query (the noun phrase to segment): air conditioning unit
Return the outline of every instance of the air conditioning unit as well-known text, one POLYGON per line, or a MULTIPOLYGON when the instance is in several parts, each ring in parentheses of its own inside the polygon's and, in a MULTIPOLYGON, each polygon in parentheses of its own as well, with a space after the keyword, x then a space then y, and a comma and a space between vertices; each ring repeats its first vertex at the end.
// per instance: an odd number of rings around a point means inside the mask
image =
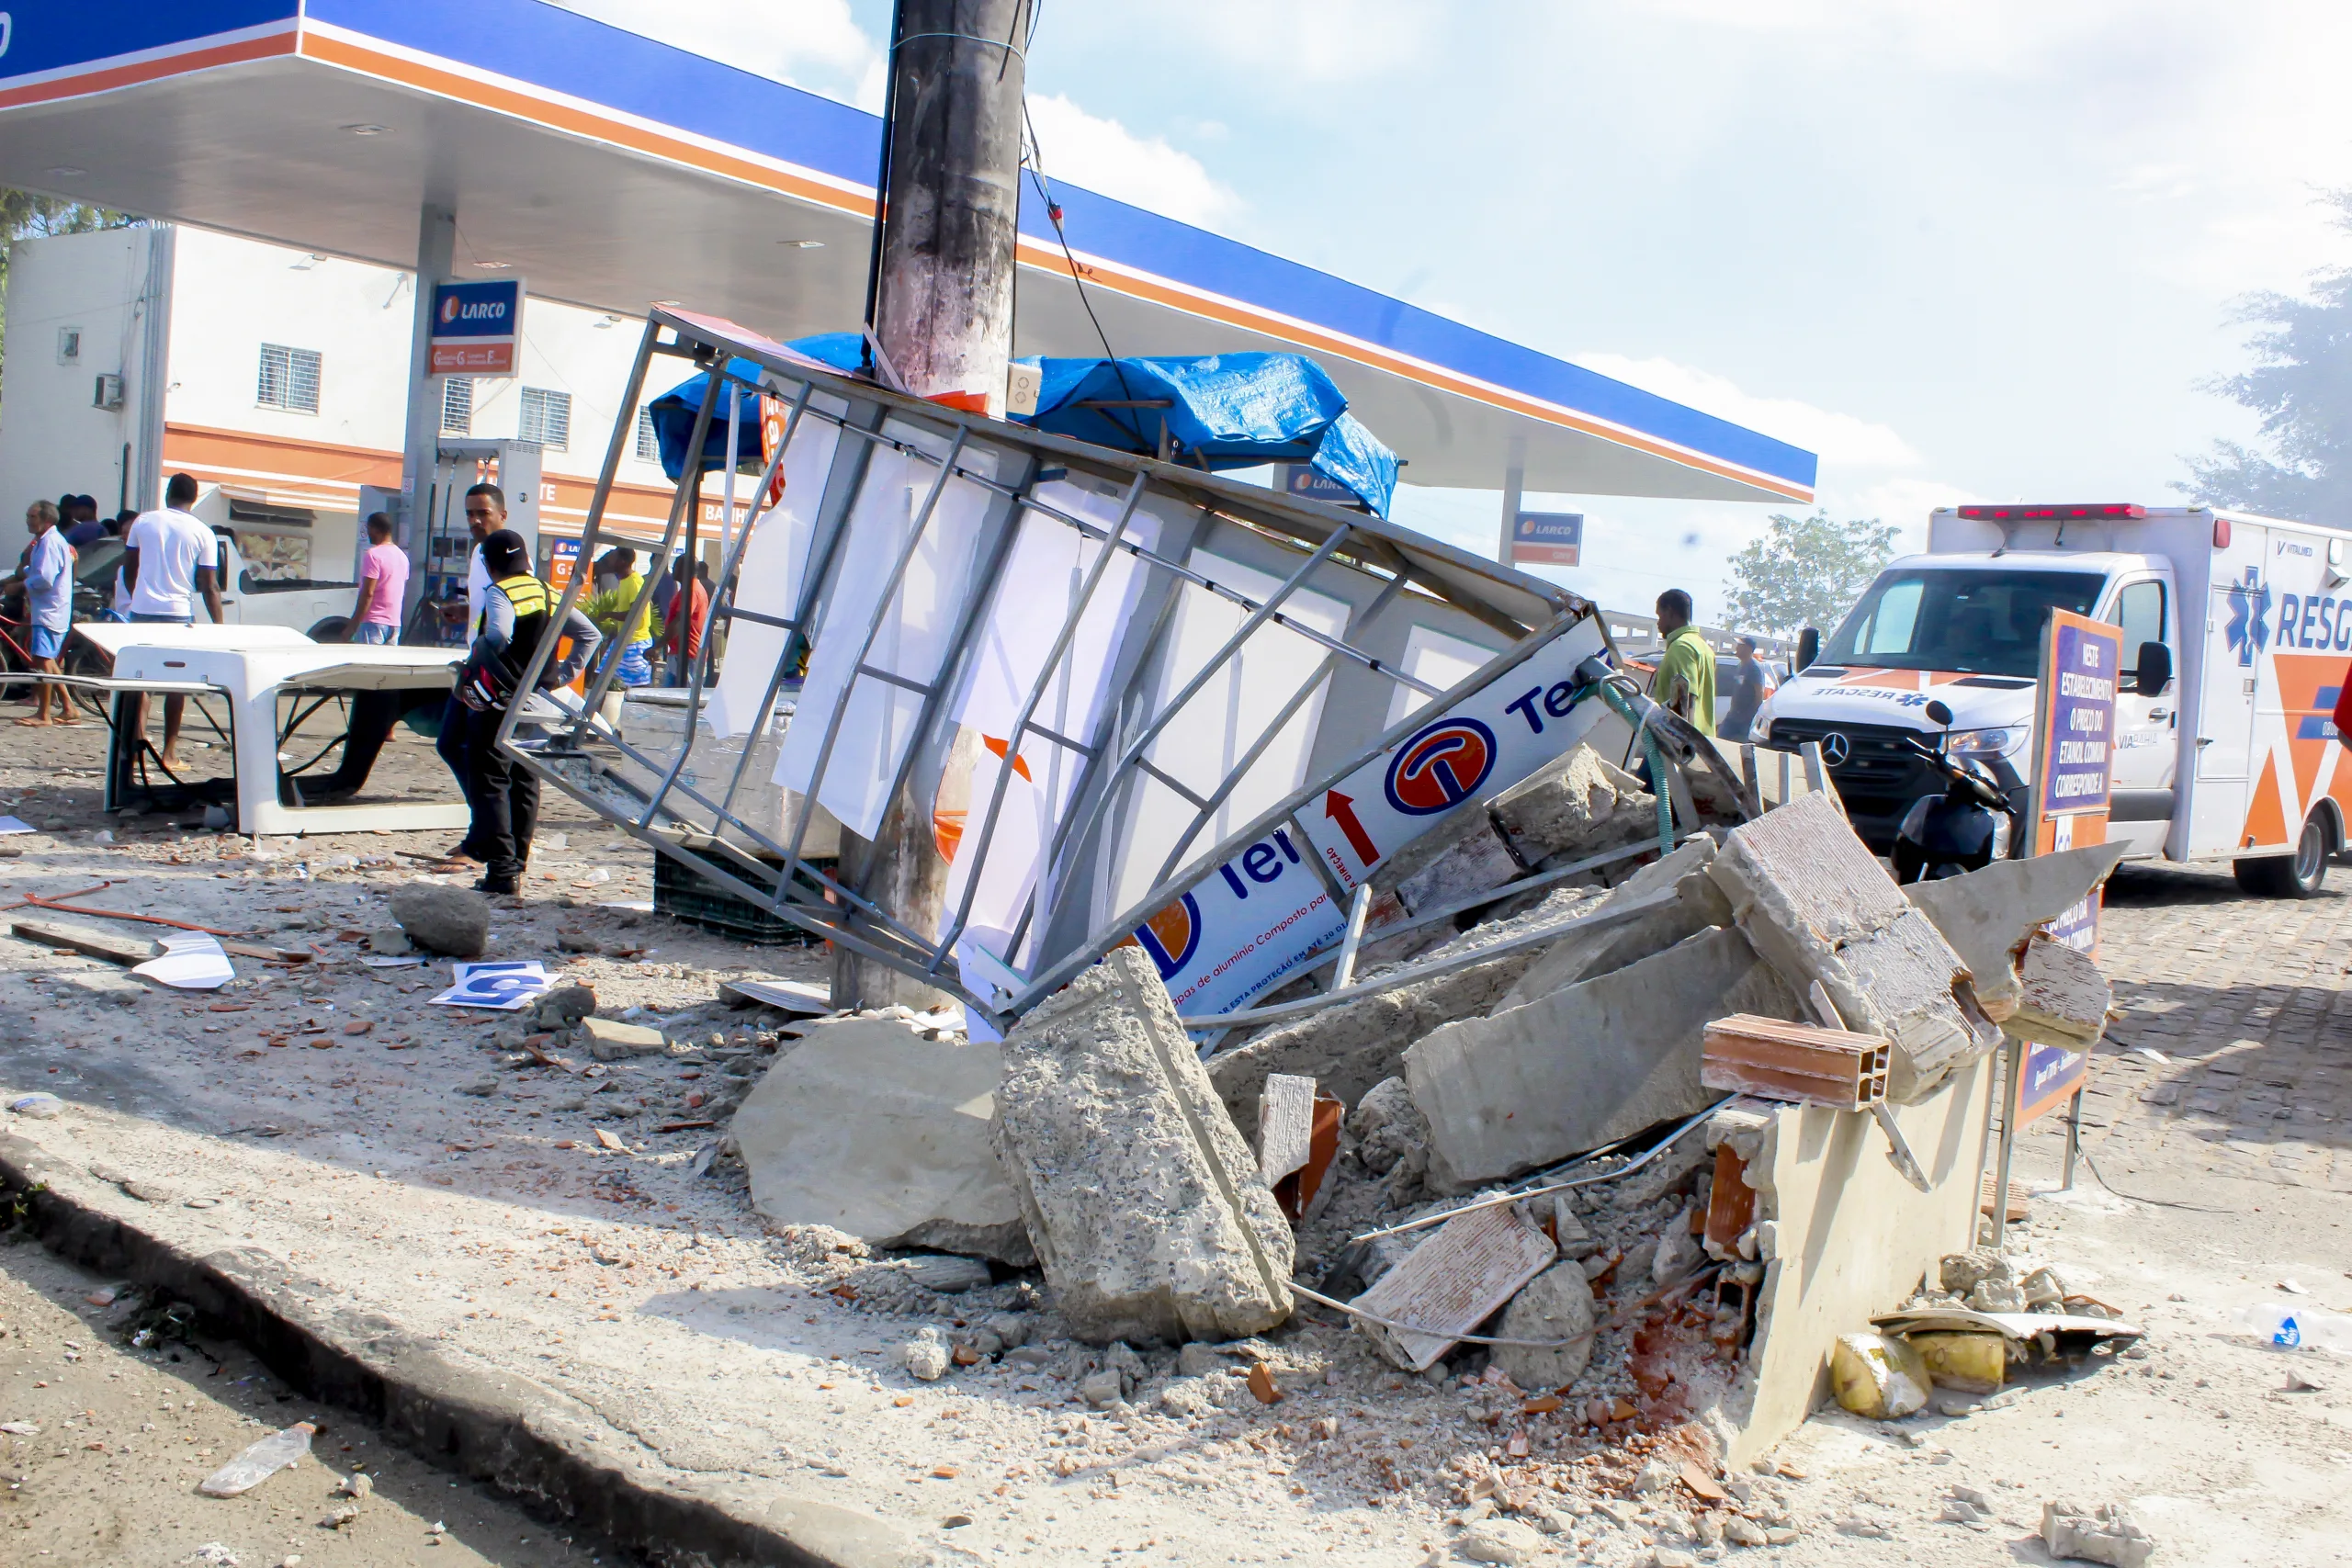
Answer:
POLYGON ((124 404, 124 380, 119 374, 102 374, 96 376, 93 407, 107 411, 119 411, 124 404))

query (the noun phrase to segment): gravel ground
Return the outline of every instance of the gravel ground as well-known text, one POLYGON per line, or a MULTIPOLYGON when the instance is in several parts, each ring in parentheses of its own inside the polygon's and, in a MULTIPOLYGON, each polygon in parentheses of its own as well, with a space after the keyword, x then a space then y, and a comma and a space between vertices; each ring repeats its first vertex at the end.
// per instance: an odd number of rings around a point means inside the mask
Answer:
MULTIPOLYGON (((910 1266, 817 1229, 773 1232, 748 1208, 741 1168, 723 1156, 724 1109, 791 1037, 775 1016, 726 1012, 713 994, 729 971, 822 978, 815 949, 750 949, 607 904, 648 897, 646 852, 555 802, 527 898, 498 908, 490 957, 542 959, 596 991, 601 1012, 662 1023, 671 1051, 604 1066, 560 1043, 551 1067, 514 1048, 511 1021, 428 1005, 447 969, 368 969, 346 935, 387 925, 383 900, 439 841, 382 833, 267 843, 96 814, 98 731, 28 731, 0 761, 0 805, 46 829, 0 845, 0 900, 109 885, 85 901, 248 931, 315 953, 294 967, 239 961, 240 980, 219 994, 130 991, 112 966, 0 939, 0 1089, 51 1089, 69 1103, 58 1119, 10 1124, 63 1165, 74 1197, 193 1249, 254 1248, 318 1283, 291 1311, 379 1311, 481 1376, 538 1387, 652 1484, 756 1483, 887 1520, 932 1562, 1256 1563, 1318 1556, 1398 1566, 1459 1553, 1498 1497, 1564 1526, 1534 1547, 1544 1560, 1632 1565, 1699 1546, 1703 1511, 1688 1495, 1623 1495, 1655 1438, 1615 1443, 1496 1382, 1406 1379, 1316 1314, 1202 1371, 1158 1351, 1128 1362, 1065 1342, 1032 1274, 940 1296, 909 1276, 910 1266), (985 1327, 1007 1350, 933 1383, 910 1380, 896 1353, 922 1327, 970 1341, 985 1327), (1090 1406, 1078 1385, 1106 1364, 1125 1365, 1124 1399, 1090 1406), (1283 1397, 1261 1404, 1240 1374, 1262 1356, 1283 1397)), ((2177 1562, 2325 1562, 2347 1531, 2340 1396, 2284 1394, 2277 1356, 2227 1332, 2227 1314, 2290 1267, 2342 1295, 2347 1258, 2335 1194, 2265 1190, 2222 1217, 2095 1197, 2047 1203, 2029 1247, 2156 1331, 2150 1357, 2037 1376, 1996 1409, 1884 1427, 1827 1414, 1789 1440, 1742 1510, 1794 1538, 1730 1557, 1807 1564, 1885 1562, 1892 1542, 1920 1565, 2045 1560, 2031 1537, 2041 1497, 2132 1498, 2177 1562), (1951 1483, 2006 1488, 2000 1526, 1984 1535, 1937 1518, 1951 1483)), ((387 750, 387 789, 446 787, 428 746, 401 739, 387 750)), ((2025 1172, 2054 1168, 2044 1124, 2025 1172)), ((1678 1206, 1656 1201, 1642 1224, 1671 1223, 1678 1206)))

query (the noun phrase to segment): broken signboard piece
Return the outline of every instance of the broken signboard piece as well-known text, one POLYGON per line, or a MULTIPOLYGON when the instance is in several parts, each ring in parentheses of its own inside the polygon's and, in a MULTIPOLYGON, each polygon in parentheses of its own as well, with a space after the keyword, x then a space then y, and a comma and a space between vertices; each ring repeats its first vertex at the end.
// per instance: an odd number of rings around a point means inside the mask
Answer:
POLYGON ((1498 1204, 1466 1212, 1447 1222, 1351 1303, 1354 1323, 1386 1359, 1409 1372, 1424 1371, 1558 1257, 1554 1242, 1520 1214, 1517 1204, 1498 1204))
POLYGON ((1883 1037, 1742 1014, 1711 1021, 1704 1027, 1702 1085, 1773 1100, 1821 1105, 1843 1111, 1861 1111, 1885 1098, 1889 1047, 1883 1037))
POLYGON ((2113 998, 2111 988, 2091 957, 2069 944, 2036 932, 2018 965, 2019 998, 2007 1027, 2022 1038, 2075 1051, 2088 1050, 2102 1036, 2113 998))
POLYGON ((170 934, 161 939, 162 955, 134 965, 130 971, 176 989, 216 989, 235 977, 234 969, 218 939, 208 933, 189 932, 170 934))

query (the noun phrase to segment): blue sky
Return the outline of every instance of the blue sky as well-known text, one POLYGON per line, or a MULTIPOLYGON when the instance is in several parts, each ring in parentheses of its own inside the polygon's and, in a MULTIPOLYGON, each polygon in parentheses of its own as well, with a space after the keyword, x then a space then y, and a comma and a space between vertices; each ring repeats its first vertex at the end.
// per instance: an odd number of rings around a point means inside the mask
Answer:
MULTIPOLYGON (((2352 182, 2352 96, 2342 88, 2352 8, 2298 0, 1563 0, 1548 5, 1400 0, 1046 0, 1027 81, 1047 173, 1192 220, 1818 450, 1826 507, 1920 527, 1930 505, 1973 499, 2172 501, 2183 455, 2251 430, 2246 415, 2196 385, 2243 362, 2231 301, 2254 288, 2296 289, 2313 268, 2352 258, 2316 197, 2352 182)), ((833 96, 878 107, 887 0, 566 0, 573 8, 833 96)), ((1639 608, 1670 584, 1718 606, 1725 558, 1775 507, 1541 496, 1529 505, 1588 513, 1588 569, 1553 574, 1615 606, 1639 608)), ((1408 488, 1398 519, 1491 553, 1497 496, 1408 488)))

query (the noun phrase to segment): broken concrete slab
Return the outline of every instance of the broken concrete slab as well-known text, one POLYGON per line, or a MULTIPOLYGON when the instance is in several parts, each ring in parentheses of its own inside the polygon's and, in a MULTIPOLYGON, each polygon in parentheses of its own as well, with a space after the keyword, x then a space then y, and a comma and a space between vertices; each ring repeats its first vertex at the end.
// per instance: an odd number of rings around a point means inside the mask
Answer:
POLYGON ((1730 899, 1739 926, 1761 954, 1801 993, 1817 981, 1839 1016, 1816 1021, 1887 1038, 1893 1050, 1888 1096, 1900 1103, 1915 1103, 1931 1093, 1953 1069, 1983 1056, 1998 1039, 1989 1022, 1980 1031, 1962 1010, 1953 988, 1967 980, 1968 967, 1857 836, 1827 791, 1805 795, 1732 830, 1708 871, 1730 899))
POLYGON ((1548 948, 1519 977, 1496 1010, 1523 1005, 1574 983, 1600 976, 1661 951, 1710 927, 1731 924, 1733 917, 1730 903, 1704 871, 1717 852, 1713 840, 1702 836, 1690 840, 1661 859, 1644 864, 1593 905, 1595 913, 1642 899, 1670 887, 1675 890, 1675 901, 1626 925, 1573 935, 1548 948))
POLYGON ((1520 1213, 1518 1204, 1498 1204, 1465 1212, 1449 1220, 1349 1304, 1359 1314, 1351 1320, 1385 1359, 1408 1371, 1423 1371, 1558 1258, 1549 1237, 1520 1213))
POLYGON ((417 945, 432 953, 458 958, 477 958, 486 948, 491 913, 489 902, 469 889, 433 883, 412 883, 394 889, 388 902, 392 918, 417 945))
POLYGON ((989 1124, 1004 1063, 997 1044, 933 1038, 896 1020, 854 1018, 812 1030, 793 1052, 777 1059, 740 1109, 730 1127, 750 1176, 752 1206, 778 1224, 825 1224, 878 1245, 976 1255, 1023 1267, 1036 1260, 1018 1203, 996 1156, 989 1124))
POLYGON ((2113 998, 2111 988, 2089 954, 2037 932, 2030 940, 2017 972, 2020 998, 2006 1026, 2023 1038, 2075 1050, 2088 1050, 2102 1036, 2113 998))
MULTIPOLYGON (((1384 1078, 1397 1076, 1406 1048, 1435 1028, 1456 1019, 1483 1013, 1502 997, 1547 947, 1539 943, 1458 971, 1386 990, 1271 1028, 1238 1048, 1221 1053, 1208 1063, 1209 1076, 1236 1124, 1249 1124, 1265 1076, 1276 1071, 1309 1077, 1346 1102, 1354 1103, 1384 1078)), ((1601 896, 1591 889, 1558 889, 1526 914, 1481 924, 1420 958, 1426 961, 1478 949, 1569 918, 1597 905, 1601 896)))
POLYGON ((992 1130, 994 1144, 1060 1311, 1077 1337, 1098 1343, 1231 1339, 1266 1331, 1291 1314, 1292 1233, 1242 1136, 1218 1100, 1150 959, 1140 947, 1118 947, 1021 1020, 1001 1046, 1005 1065, 992 1130))
POLYGON ((17 938, 55 950, 68 951, 115 964, 131 965, 150 961, 163 951, 153 940, 73 923, 36 919, 22 919, 12 921, 9 931, 17 938))
POLYGON ((1544 1269, 1515 1296, 1504 1312, 1497 1338, 1559 1342, 1550 1346, 1536 1344, 1497 1345, 1491 1359, 1521 1389, 1532 1393, 1566 1387, 1582 1374, 1591 1358, 1596 1316, 1593 1292, 1579 1261, 1563 1261, 1544 1269))
POLYGON ((1419 870, 1396 883, 1396 895, 1408 914, 1417 915, 1458 903, 1500 886, 1526 874, 1491 823, 1480 818, 1467 825, 1464 833, 1419 870))
POLYGON ((658 1055, 666 1052, 667 1041, 659 1030, 621 1021, 588 1016, 579 1020, 576 1033, 581 1043, 598 1062, 610 1062, 639 1055, 658 1055))
POLYGON ((1430 1186, 1443 1193, 1520 1174, 1666 1121, 1693 1114, 1720 1097, 1701 1085, 1703 1027, 1710 1020, 1734 1011, 1787 1018, 1798 1011, 1796 997, 1736 931, 1716 927, 1642 961, 1485 1019, 1464 1019, 1433 1032, 1405 1053, 1405 1080, 1430 1128, 1430 1186))
POLYGON ((2107 1504, 2088 1511, 2066 1500, 2044 1502, 2041 1531, 2046 1548, 2053 1558, 2094 1562, 2118 1568, 2147 1568, 2156 1556, 2157 1543, 2120 1504, 2107 1504))
POLYGON ((2006 1021, 2021 996, 2014 969, 2030 934, 2046 922, 2059 919, 2102 885, 2121 859, 2125 845, 2113 843, 2072 849, 2019 860, 2004 860, 1960 876, 1908 885, 1903 889, 1911 902, 1926 912, 1971 972, 1973 991, 1985 1015, 1995 1022, 2006 1021))
POLYGON ((1656 799, 1634 776, 1608 761, 1588 743, 1579 743, 1551 763, 1496 796, 1490 806, 1493 820, 1516 857, 1529 865, 1563 864, 1657 835, 1656 799))

